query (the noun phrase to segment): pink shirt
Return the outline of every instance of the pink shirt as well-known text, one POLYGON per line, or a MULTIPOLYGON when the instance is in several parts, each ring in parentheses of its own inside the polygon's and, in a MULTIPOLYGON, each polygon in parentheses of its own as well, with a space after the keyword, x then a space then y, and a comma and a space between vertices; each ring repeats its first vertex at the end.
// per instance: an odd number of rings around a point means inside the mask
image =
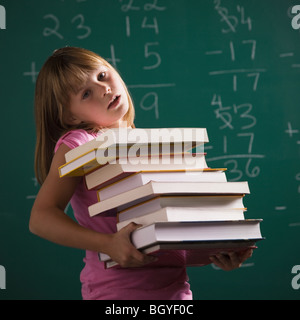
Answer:
MULTIPOLYGON (((82 297, 86 300, 181 300, 192 300, 192 295, 188 281, 185 267, 176 267, 172 268, 147 266, 140 268, 123 268, 119 267, 108 269, 104 269, 104 263, 99 261, 97 252, 86 251, 86 257, 84 258, 85 266, 82 271, 80 277, 82 285, 82 297)), ((116 217, 105 217, 100 214, 93 217, 89 217, 88 207, 97 202, 96 191, 88 191, 85 185, 84 178, 82 178, 77 187, 76 191, 72 197, 71 202, 75 217, 79 224, 87 228, 103 233, 112 233, 116 232, 116 217)), ((72 149, 95 138, 98 134, 90 134, 83 130, 79 129, 68 132, 58 140, 55 148, 55 152, 62 143, 72 149)))

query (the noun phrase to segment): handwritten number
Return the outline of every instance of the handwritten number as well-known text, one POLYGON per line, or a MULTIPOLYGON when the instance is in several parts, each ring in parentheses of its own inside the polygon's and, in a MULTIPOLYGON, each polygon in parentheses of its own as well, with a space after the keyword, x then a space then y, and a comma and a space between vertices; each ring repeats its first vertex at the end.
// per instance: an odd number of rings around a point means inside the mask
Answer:
MULTIPOLYGON (((60 27, 60 22, 58 18, 54 15, 52 14, 48 14, 43 17, 45 19, 50 19, 54 22, 54 27, 52 28, 48 27, 44 28, 43 33, 44 36, 47 37, 54 35, 58 37, 60 39, 64 39, 63 35, 60 33, 58 31, 60 27)), ((85 20, 83 15, 81 14, 76 15, 71 21, 72 24, 76 22, 78 22, 76 29, 80 30, 80 32, 84 32, 82 34, 77 36, 78 39, 83 39, 87 38, 90 34, 91 32, 91 28, 85 25, 85 20)))
POLYGON ((156 46, 160 44, 157 42, 153 43, 146 43, 145 46, 145 57, 148 58, 152 56, 156 58, 156 63, 150 66, 143 66, 145 67, 143 68, 148 70, 157 68, 161 63, 161 58, 159 54, 159 53, 153 51, 149 51, 149 47, 152 46, 156 46))
MULTIPOLYGON (((147 3, 144 5, 144 9, 145 11, 149 11, 153 10, 162 11, 166 10, 166 7, 161 7, 157 5, 158 0, 152 0, 152 4, 151 2, 147 3)), ((121 6, 121 10, 124 12, 128 12, 130 10, 137 11, 141 10, 139 9, 141 8, 133 5, 134 0, 128 0, 128 3, 121 6)), ((120 2, 123 2, 123 0, 120 0, 120 2)))
POLYGON ((250 157, 247 162, 245 170, 248 177, 253 178, 257 177, 259 175, 260 171, 260 167, 256 166, 251 170, 250 169, 250 164, 252 160, 250 157))
POLYGON ((236 106, 235 104, 233 105, 234 109, 234 112, 237 113, 239 112, 239 109, 244 108, 245 110, 240 116, 240 118, 247 119, 249 120, 249 124, 241 127, 242 130, 249 129, 255 126, 256 124, 256 118, 249 113, 251 112, 253 107, 252 104, 248 103, 247 103, 236 106))
MULTIPOLYGON (((133 5, 133 1, 135 0, 129 0, 127 4, 122 5, 121 10, 124 12, 128 12, 129 10, 133 10, 137 11, 141 9, 138 7, 134 7, 133 5)), ((120 2, 123 2, 123 0, 120 0, 120 2)))
POLYGON ((153 3, 152 4, 150 3, 144 5, 144 10, 147 11, 153 10, 162 11, 166 10, 166 7, 161 7, 157 6, 157 4, 158 0, 153 0, 153 3))
POLYGON ((48 14, 43 17, 45 19, 51 19, 54 23, 54 28, 44 28, 43 35, 46 37, 53 35, 55 35, 59 38, 61 39, 65 38, 58 32, 60 25, 59 21, 57 17, 51 14, 48 14))
POLYGON ((81 13, 73 18, 71 22, 73 23, 77 20, 79 20, 79 24, 77 25, 77 29, 83 30, 85 31, 83 35, 77 36, 78 39, 83 39, 87 38, 90 34, 91 32, 91 28, 87 26, 84 25, 84 17, 81 13))
POLYGON ((233 166, 233 168, 228 170, 231 172, 229 173, 236 174, 236 176, 235 178, 231 178, 230 181, 237 181, 241 179, 243 175, 243 172, 240 170, 238 170, 238 164, 237 160, 229 160, 227 161, 223 164, 227 167, 232 164, 233 166))
POLYGON ((156 34, 159 34, 159 30, 158 23, 156 17, 153 18, 153 24, 149 24, 149 22, 147 25, 148 18, 146 17, 144 17, 142 24, 142 28, 146 28, 153 29, 156 34))
POLYGON ((140 103, 140 106, 142 110, 149 111, 154 109, 156 119, 159 119, 158 99, 158 96, 156 92, 148 92, 143 98, 140 103), (150 105, 146 106, 145 103, 146 100, 150 99, 151 96, 153 100, 153 103, 150 105))

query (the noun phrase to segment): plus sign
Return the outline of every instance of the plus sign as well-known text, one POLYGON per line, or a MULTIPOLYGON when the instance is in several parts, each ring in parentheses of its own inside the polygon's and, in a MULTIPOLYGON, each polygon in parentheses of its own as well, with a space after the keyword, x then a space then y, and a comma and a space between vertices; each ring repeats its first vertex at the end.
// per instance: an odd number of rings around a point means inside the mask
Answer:
POLYGON ((117 62, 120 62, 120 59, 116 58, 115 52, 114 45, 111 45, 110 48, 111 54, 111 58, 106 58, 106 60, 110 63, 116 68, 117 68, 117 62))
POLYGON ((290 135, 288 136, 292 138, 293 136, 293 134, 298 133, 299 133, 299 130, 292 129, 292 126, 290 122, 288 122, 288 129, 284 131, 290 135))
POLYGON ((23 75, 26 76, 31 76, 32 82, 33 83, 37 82, 36 81, 37 76, 39 72, 36 71, 36 67, 35 62, 32 62, 31 65, 31 71, 27 72, 24 72, 23 75))

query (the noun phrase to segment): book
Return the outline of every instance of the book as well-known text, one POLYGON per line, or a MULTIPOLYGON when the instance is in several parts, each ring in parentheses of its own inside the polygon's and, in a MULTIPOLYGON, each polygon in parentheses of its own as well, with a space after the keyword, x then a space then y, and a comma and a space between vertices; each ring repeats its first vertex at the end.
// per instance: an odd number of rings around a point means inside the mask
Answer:
MULTIPOLYGON (((140 163, 145 165, 150 162, 157 162, 157 158, 162 156, 159 154, 149 153, 150 151, 144 149, 143 151, 139 153, 139 156, 125 157, 120 158, 114 154, 110 155, 104 155, 100 157, 96 150, 91 150, 72 160, 66 163, 59 167, 59 173, 60 177, 69 176, 81 176, 85 175, 87 177, 89 172, 94 172, 98 169, 112 162, 117 165, 118 164, 127 164, 138 165, 140 161, 140 163), (144 156, 142 152, 146 152, 144 156)), ((168 156, 168 159, 172 159, 172 155, 166 155, 165 154, 164 160, 168 156)), ((186 163, 188 156, 189 158, 192 156, 189 154, 184 156, 186 163)), ((198 163, 198 159, 195 159, 195 163, 198 163)), ((92 180, 94 176, 98 177, 98 174, 92 176, 92 180)), ((183 154, 180 154, 181 158, 183 157, 183 154)), ((201 165, 206 160, 202 161, 201 165)), ((176 160, 179 156, 177 154, 176 160)), ((188 163, 191 164, 191 162, 188 163)))
POLYGON ((235 196, 228 195, 220 196, 222 195, 205 196, 156 196, 155 198, 145 201, 121 211, 117 215, 117 221, 120 222, 128 220, 142 216, 155 211, 158 211, 164 208, 170 207, 193 208, 206 211, 210 210, 214 210, 214 211, 238 209, 239 210, 247 210, 244 206, 243 201, 244 195, 233 195, 235 196))
MULTIPOLYGON (((250 248, 252 249, 256 249, 256 243, 263 239, 252 239, 254 240, 212 241, 202 241, 191 243, 158 243, 145 249, 139 250, 145 254, 150 254, 158 258, 157 261, 147 265, 147 267, 199 267, 207 265, 211 263, 209 257, 220 253, 225 254, 231 252, 241 252, 250 248)), ((118 266, 119 265, 107 255, 99 252, 99 260, 103 261, 106 269, 118 266)))
MULTIPOLYGON (((180 154, 171 154, 144 156, 117 159, 114 163, 109 163, 85 175, 86 186, 89 190, 93 189, 97 189, 120 180, 137 172, 144 171, 150 172, 155 171, 177 171, 190 170, 209 169, 205 160, 205 154, 178 153, 180 154)), ((224 168, 219 170, 225 170, 224 168)))
POLYGON ((140 228, 132 232, 131 236, 131 240, 134 246, 138 249, 149 247, 157 243, 168 242, 184 242, 207 241, 227 240, 258 239, 262 238, 260 230, 260 225, 261 219, 245 219, 247 220, 229 221, 213 221, 181 222, 160 222, 151 224, 140 228))
POLYGON ((97 193, 99 198, 97 199, 100 201, 104 200, 119 194, 144 185, 151 181, 170 182, 178 183, 181 182, 227 182, 225 172, 220 169, 210 169, 190 170, 186 170, 168 171, 154 171, 150 172, 144 171, 137 172, 120 180, 99 189, 97 193))
MULTIPOLYGON (((177 250, 200 249, 196 252, 200 255, 207 253, 212 254, 212 252, 203 249, 217 249, 218 252, 222 252, 226 248, 231 251, 233 247, 246 247, 251 246, 256 242, 264 239, 262 236, 260 228, 261 219, 247 219, 249 220, 227 221, 210 221, 188 222, 166 222, 154 223, 150 225, 139 228, 132 232, 131 237, 131 241, 136 248, 147 254, 161 248, 160 246, 165 245, 164 249, 177 250)), ((100 261, 108 261, 112 259, 106 254, 98 253, 100 261)))
POLYGON ((182 207, 166 207, 159 210, 143 215, 129 219, 124 220, 117 223, 117 229, 118 231, 127 225, 131 222, 145 226, 153 223, 162 222, 186 222, 209 221, 241 220, 245 219, 244 218, 244 209, 237 209, 203 210, 198 208, 182 207))
POLYGON ((135 154, 143 150, 145 146, 151 146, 151 152, 158 153, 158 145, 162 146, 162 153, 170 153, 174 150, 181 151, 183 152, 194 148, 208 142, 207 132, 205 128, 166 128, 148 129, 115 128, 113 129, 107 129, 100 135, 94 139, 80 146, 71 150, 65 154, 65 158, 66 162, 70 162, 87 153, 93 150, 97 150, 100 158, 108 154, 108 158, 113 155, 117 158, 117 153, 122 155, 131 154, 135 154))
POLYGON ((90 217, 113 209, 115 212, 120 211, 146 200, 151 199, 158 195, 174 195, 178 196, 183 195, 188 195, 229 194, 248 194, 249 192, 248 182, 183 182, 179 183, 167 182, 156 182, 152 181, 142 186, 123 193, 102 201, 96 203, 88 207, 90 217))
POLYGON ((59 167, 59 175, 60 177, 69 176, 82 176, 102 166, 97 160, 96 151, 92 150, 75 159, 72 161, 68 162, 63 165, 59 167))

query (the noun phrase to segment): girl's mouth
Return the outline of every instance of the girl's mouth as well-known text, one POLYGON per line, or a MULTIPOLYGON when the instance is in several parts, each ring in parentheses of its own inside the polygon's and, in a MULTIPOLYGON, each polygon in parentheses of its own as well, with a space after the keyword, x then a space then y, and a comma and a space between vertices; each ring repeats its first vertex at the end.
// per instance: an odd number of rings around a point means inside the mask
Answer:
POLYGON ((112 100, 110 102, 108 106, 108 109, 112 109, 117 107, 119 104, 121 95, 118 95, 114 96, 112 100))

